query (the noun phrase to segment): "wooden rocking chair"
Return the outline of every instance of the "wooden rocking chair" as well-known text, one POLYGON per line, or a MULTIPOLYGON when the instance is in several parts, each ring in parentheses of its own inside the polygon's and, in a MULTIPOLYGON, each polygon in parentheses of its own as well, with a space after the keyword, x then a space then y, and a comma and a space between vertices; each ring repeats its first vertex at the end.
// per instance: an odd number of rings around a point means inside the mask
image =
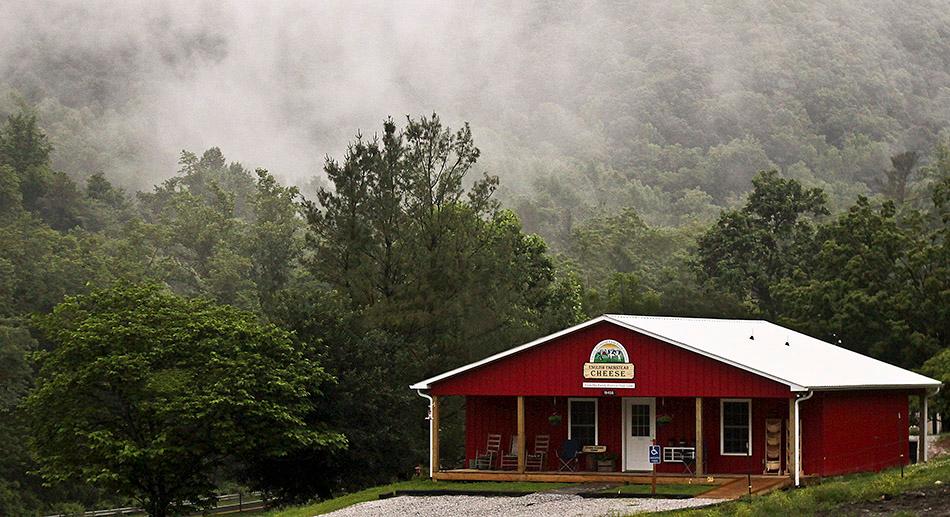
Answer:
POLYGON ((518 442, 519 438, 518 435, 512 435, 508 453, 501 455, 500 460, 500 468, 503 470, 516 470, 518 466, 518 442))
POLYGON ((536 435, 534 445, 533 453, 529 454, 526 454, 526 470, 530 470, 543 471, 550 443, 550 436, 546 434, 544 435, 536 435))
POLYGON ((481 470, 491 470, 495 462, 495 458, 499 456, 501 441, 501 434, 488 434, 486 449, 483 454, 481 451, 476 451, 476 455, 473 461, 474 465, 474 468, 481 470))

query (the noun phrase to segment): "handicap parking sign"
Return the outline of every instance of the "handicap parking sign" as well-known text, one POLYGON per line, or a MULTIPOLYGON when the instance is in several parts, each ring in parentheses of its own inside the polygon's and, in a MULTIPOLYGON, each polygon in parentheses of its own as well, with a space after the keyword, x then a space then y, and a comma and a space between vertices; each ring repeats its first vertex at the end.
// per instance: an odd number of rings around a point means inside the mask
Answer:
POLYGON ((661 446, 657 445, 649 445, 649 462, 652 464, 657 464, 661 463, 661 446))

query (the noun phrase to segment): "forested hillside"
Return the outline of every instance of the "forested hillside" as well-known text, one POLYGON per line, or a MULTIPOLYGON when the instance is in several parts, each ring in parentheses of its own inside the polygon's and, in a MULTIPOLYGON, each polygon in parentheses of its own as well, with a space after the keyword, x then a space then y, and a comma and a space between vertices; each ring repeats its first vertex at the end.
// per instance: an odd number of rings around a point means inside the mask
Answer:
MULTIPOLYGON (((384 123, 379 140, 357 137, 340 160, 328 159, 324 169, 332 186, 307 199, 260 168, 254 174, 213 148, 200 155, 183 151, 178 174, 149 191, 131 196, 97 173, 82 185, 50 167, 51 144, 31 113, 11 115, 0 131, 0 225, 2 393, 0 505, 12 514, 128 503, 133 493, 145 508, 161 506, 133 480, 155 478, 148 465, 189 465, 192 455, 210 455, 173 496, 207 505, 222 482, 243 483, 291 502, 409 475, 425 457, 425 406, 405 388, 409 383, 604 312, 767 317, 883 360, 945 376, 950 274, 950 143, 939 146, 920 173, 921 208, 887 199, 858 198, 845 213, 830 214, 825 193, 771 171, 757 174, 749 198, 710 225, 676 229, 651 227, 631 207, 577 226, 563 255, 552 255, 542 238, 525 232, 517 215, 494 199, 498 177, 470 177, 480 154, 468 126, 452 131, 435 116, 384 123), (206 393, 181 379, 225 378, 223 373, 294 378, 253 385, 237 377, 240 392, 221 394, 213 406, 263 404, 272 387, 305 379, 285 420, 328 434, 276 443, 248 432, 249 409, 223 409, 218 419, 240 415, 240 426, 199 449, 195 433, 223 433, 223 423, 203 422, 206 393), (274 353, 248 350, 248 322, 267 324, 255 333, 283 332, 272 345, 291 357, 255 374, 274 353), (126 401, 118 407, 160 407, 168 416, 154 421, 150 409, 135 417, 100 406, 102 398, 126 401), (152 461, 130 465, 123 458, 132 446, 152 461), (142 437, 138 417, 158 435, 142 437), (223 360, 224 371, 205 370, 223 360), (157 445, 180 441, 182 449, 157 445), (246 400, 248 390, 264 390, 246 400)), ((445 408, 445 449, 451 459, 457 452, 460 413, 450 405, 445 408)), ((180 481, 181 470, 169 469, 169 483, 180 481)))
MULTIPOLYGON (((236 15, 217 5, 114 5, 109 17, 81 4, 21 4, 16 22, 0 16, 0 515, 28 515, 135 503, 171 513, 210 504, 216 492, 238 486, 264 490, 283 501, 305 500, 409 476, 426 458, 426 402, 407 389, 408 384, 603 313, 767 318, 859 352, 950 380, 950 9, 938 3, 877 2, 824 3, 677 4, 491 5, 478 12, 432 6, 428 18, 389 7, 373 15, 382 34, 395 29, 402 37, 355 38, 335 32, 336 26, 366 21, 304 5, 236 15)), ((442 413, 444 461, 459 460, 461 409, 448 400, 442 413)), ((935 409, 950 412, 946 388, 935 409)))
POLYGON ((219 146, 235 160, 266 167, 304 188, 320 169, 324 154, 336 155, 357 128, 372 134, 381 116, 437 111, 454 125, 470 121, 485 155, 479 166, 502 178, 502 196, 518 209, 528 226, 558 243, 574 224, 603 211, 634 204, 650 223, 668 225, 715 218, 719 207, 737 205, 756 170, 773 168, 826 191, 835 210, 848 206, 855 195, 882 192, 878 179, 890 156, 907 150, 927 155, 950 120, 950 17, 945 3, 878 0, 863 2, 758 2, 696 5, 691 2, 605 2, 580 6, 541 3, 487 4, 480 10, 427 5, 424 18, 395 6, 350 13, 327 6, 284 5, 238 13, 222 5, 118 4, 105 17, 86 5, 26 2, 0 31, 0 113, 14 113, 10 90, 36 106, 55 146, 52 165, 80 181, 99 170, 120 186, 141 191, 170 176, 180 149, 219 146), (380 29, 353 35, 339 28, 358 22, 380 29))

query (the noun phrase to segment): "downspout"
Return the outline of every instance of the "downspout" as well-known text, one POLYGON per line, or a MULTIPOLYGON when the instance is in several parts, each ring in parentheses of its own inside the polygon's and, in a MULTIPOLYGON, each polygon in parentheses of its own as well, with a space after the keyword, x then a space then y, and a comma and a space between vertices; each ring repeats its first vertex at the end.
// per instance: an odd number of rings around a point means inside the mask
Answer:
POLYGON ((807 395, 796 399, 794 408, 795 410, 795 430, 794 445, 795 463, 794 484, 795 488, 800 486, 800 474, 802 470, 801 459, 801 429, 800 408, 799 406, 800 402, 810 399, 814 395, 814 391, 808 391, 807 395))
POLYGON ((432 396, 422 393, 422 390, 416 390, 419 396, 428 399, 429 405, 427 420, 429 420, 429 477, 432 478, 433 474, 432 454, 433 446, 433 422, 432 417, 433 401, 432 396))

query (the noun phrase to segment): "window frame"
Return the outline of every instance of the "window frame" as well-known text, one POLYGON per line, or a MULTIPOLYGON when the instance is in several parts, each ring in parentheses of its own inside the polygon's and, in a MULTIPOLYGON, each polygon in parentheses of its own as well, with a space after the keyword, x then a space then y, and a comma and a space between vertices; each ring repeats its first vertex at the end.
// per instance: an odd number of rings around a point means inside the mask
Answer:
POLYGON ((752 398, 724 398, 720 400, 720 413, 719 417, 720 429, 720 455, 725 456, 752 456, 753 447, 752 408, 752 398), (735 403, 745 403, 748 409, 747 416, 748 441, 746 452, 725 452, 724 437, 725 439, 725 427, 724 408, 726 402, 735 403))
POLYGON ((593 402, 594 406, 594 445, 599 445, 599 406, 598 399, 590 397, 582 398, 568 398, 568 420, 567 435, 568 439, 572 439, 572 407, 574 402, 593 402))

